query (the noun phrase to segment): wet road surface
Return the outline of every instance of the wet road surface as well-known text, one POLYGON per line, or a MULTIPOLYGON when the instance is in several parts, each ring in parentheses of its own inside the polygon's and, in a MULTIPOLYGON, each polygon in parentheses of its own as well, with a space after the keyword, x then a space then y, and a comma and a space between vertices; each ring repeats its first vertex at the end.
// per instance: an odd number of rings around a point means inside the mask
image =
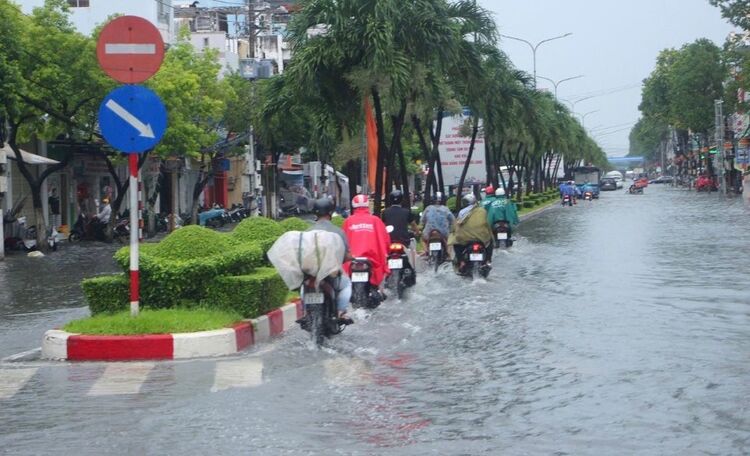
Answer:
MULTIPOLYGON (((151 363, 59 363, 36 361, 0 365, 0 454, 68 453, 168 454, 205 453, 388 455, 576 454, 747 454, 750 450, 750 268, 750 232, 746 229, 750 214, 740 201, 651 185, 644 195, 627 195, 620 191, 603 193, 600 201, 551 210, 520 226, 520 241, 508 252, 497 252, 490 279, 471 283, 448 272, 421 275, 417 287, 405 302, 388 301, 372 313, 356 312, 357 322, 322 351, 311 347, 305 333, 295 330, 273 342, 236 356, 212 360, 151 363)), ((85 312, 78 303, 79 287, 68 283, 88 275, 86 268, 114 269, 104 249, 86 265, 67 264, 80 272, 46 292, 39 281, 46 266, 34 267, 33 283, 41 297, 31 309, 58 312, 7 317, 7 313, 23 313, 17 304, 1 308, 0 338, 4 354, 37 346, 45 327, 85 312)), ((17 258, 0 265, 1 296, 31 296, 14 285, 10 294, 5 289, 17 258)))

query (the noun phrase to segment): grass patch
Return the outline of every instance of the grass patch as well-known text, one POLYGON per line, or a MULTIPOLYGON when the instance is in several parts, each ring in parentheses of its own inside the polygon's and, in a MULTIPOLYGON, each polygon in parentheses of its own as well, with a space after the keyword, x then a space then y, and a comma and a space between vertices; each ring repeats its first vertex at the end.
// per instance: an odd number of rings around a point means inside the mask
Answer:
POLYGON ((239 314, 220 310, 200 309, 163 309, 159 310, 142 310, 138 317, 131 317, 129 311, 113 314, 104 314, 73 321, 65 325, 63 329, 68 332, 93 335, 131 335, 175 333, 204 331, 224 328, 242 319, 239 314))
POLYGON ((548 201, 541 202, 537 205, 532 207, 528 207, 519 208, 518 213, 519 216, 538 210, 542 208, 550 206, 554 204, 559 203, 559 199, 556 198, 548 201))

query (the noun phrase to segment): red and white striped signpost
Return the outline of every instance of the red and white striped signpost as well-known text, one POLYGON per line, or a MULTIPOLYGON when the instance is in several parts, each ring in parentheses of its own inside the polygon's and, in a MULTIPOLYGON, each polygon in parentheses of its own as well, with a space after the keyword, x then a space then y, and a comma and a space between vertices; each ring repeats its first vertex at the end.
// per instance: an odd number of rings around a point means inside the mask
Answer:
MULTIPOLYGON (((144 87, 129 85, 113 90, 100 106, 99 121, 103 136, 113 147, 129 155, 130 255, 130 308, 132 317, 139 315, 140 294, 139 279, 139 241, 141 237, 140 208, 140 190, 138 174, 138 164, 140 153, 153 148, 161 138, 166 127, 166 112, 158 96, 144 87)), ((97 44, 97 57, 102 70, 115 80, 127 84, 133 84, 145 81, 158 71, 164 57, 164 43, 158 29, 146 19, 135 16, 121 16, 111 21, 102 29, 97 44)))

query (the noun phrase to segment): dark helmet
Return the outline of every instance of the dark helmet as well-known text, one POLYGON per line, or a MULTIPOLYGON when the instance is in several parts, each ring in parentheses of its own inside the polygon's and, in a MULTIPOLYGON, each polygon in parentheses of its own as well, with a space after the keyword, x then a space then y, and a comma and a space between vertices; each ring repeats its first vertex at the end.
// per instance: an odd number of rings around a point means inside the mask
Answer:
POLYGON ((400 190, 393 190, 390 194, 390 203, 393 205, 399 205, 402 203, 403 199, 403 192, 400 190))
POLYGON ((335 207, 333 201, 329 198, 325 197, 323 198, 317 199, 314 203, 313 211, 316 216, 332 215, 334 211, 335 207))

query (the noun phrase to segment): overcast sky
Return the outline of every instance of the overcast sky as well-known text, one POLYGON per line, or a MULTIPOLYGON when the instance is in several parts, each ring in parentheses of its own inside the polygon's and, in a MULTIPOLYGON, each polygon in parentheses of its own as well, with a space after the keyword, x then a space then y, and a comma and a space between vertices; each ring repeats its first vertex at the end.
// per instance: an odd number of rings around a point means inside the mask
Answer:
MULTIPOLYGON (((596 110, 585 117, 585 126, 610 156, 626 155, 628 151, 628 136, 630 129, 639 117, 640 88, 642 82, 654 68, 656 56, 663 48, 676 48, 700 38, 709 38, 720 47, 733 27, 722 18, 718 9, 710 5, 707 0, 478 0, 480 4, 494 13, 500 33, 524 39, 533 43, 570 32, 571 36, 539 45, 537 52, 537 75, 557 81, 582 74, 583 78, 559 83, 558 98, 574 101, 588 95, 605 93, 614 89, 623 89, 610 94, 583 100, 575 105, 575 111, 582 115, 596 110)), ((501 47, 519 69, 532 73, 533 66, 532 51, 527 44, 502 37, 501 47)), ((552 84, 542 79, 538 79, 538 86, 552 89, 552 84)))

